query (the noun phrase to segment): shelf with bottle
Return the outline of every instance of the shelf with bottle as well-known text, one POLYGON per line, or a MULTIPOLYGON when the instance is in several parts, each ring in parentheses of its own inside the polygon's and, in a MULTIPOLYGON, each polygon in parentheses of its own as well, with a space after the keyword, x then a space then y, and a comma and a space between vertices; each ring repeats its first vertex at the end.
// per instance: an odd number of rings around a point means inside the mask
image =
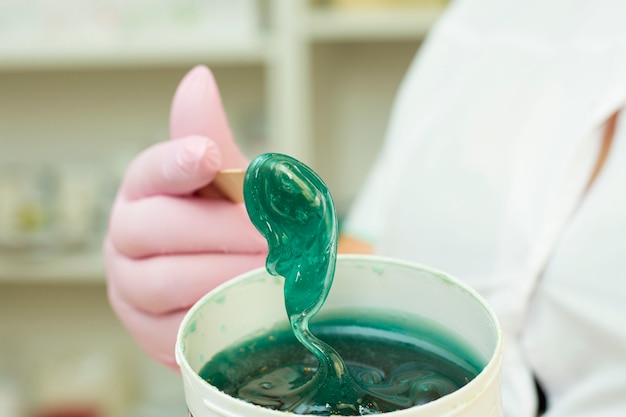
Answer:
POLYGON ((426 34, 441 15, 445 9, 447 2, 443 1, 425 1, 423 2, 407 2, 410 4, 396 4, 391 6, 382 2, 373 2, 376 4, 368 4, 342 5, 340 1, 335 5, 314 6, 309 9, 307 21, 308 35, 312 41, 371 41, 412 40, 421 38, 426 34))
POLYGON ((219 0, 208 2, 161 0, 150 2, 139 0, 120 2, 85 2, 81 0, 66 0, 62 2, 41 2, 26 0, 0 4, 0 71, 94 68, 98 69, 119 67, 188 65, 199 62, 224 63, 263 63, 267 56, 266 31, 261 26, 259 3, 255 0, 219 0))
POLYGON ((118 179, 92 161, 78 163, 65 160, 63 164, 15 163, 0 163, 0 283, 36 283, 103 282, 104 271, 100 247, 106 224, 106 217, 118 179))

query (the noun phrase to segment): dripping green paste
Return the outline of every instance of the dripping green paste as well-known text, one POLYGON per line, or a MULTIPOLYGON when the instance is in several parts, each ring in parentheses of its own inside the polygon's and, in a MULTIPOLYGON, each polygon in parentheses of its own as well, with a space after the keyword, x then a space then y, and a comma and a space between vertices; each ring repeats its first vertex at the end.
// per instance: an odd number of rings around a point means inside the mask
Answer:
POLYGON ((261 155, 254 159, 247 170, 244 185, 245 204, 251 221, 267 240, 269 249, 266 265, 269 274, 284 277, 284 301, 289 325, 231 347, 214 356, 201 370, 200 376, 227 394, 258 405, 298 414, 325 415, 371 415, 403 409, 429 402, 456 390, 466 384, 478 374, 483 366, 471 351, 441 329, 433 329, 417 318, 400 321, 391 319, 399 313, 343 311, 316 316, 322 307, 331 288, 335 269, 338 227, 332 196, 321 178, 306 165, 289 156, 271 153, 261 155))

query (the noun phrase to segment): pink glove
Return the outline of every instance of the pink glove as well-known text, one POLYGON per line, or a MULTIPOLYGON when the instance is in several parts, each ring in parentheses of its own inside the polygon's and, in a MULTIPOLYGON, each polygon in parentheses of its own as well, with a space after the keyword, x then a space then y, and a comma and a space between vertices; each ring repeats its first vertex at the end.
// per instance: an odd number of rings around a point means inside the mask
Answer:
POLYGON ((104 242, 104 252, 108 281, 108 292, 111 305, 125 326, 149 355, 167 366, 177 369, 174 357, 175 340, 179 324, 189 307, 207 292, 219 284, 241 273, 264 264, 267 251, 266 242, 250 222, 243 204, 236 204, 219 197, 199 197, 193 193, 211 182, 218 171, 227 168, 245 168, 248 162, 234 143, 213 75, 206 67, 198 66, 191 70, 182 80, 174 97, 170 117, 171 141, 159 143, 140 153, 130 164, 121 185, 112 210, 108 232, 104 242))

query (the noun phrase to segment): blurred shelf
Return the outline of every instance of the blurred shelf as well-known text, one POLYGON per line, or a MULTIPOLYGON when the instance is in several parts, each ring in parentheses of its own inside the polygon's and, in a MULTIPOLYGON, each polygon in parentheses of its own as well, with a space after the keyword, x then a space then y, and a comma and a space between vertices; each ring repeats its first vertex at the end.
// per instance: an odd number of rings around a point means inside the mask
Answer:
POLYGON ((261 37, 242 39, 231 38, 226 43, 222 40, 208 42, 204 39, 192 40, 186 39, 161 41, 153 39, 116 40, 104 41, 84 41, 69 43, 57 43, 48 45, 44 42, 16 43, 0 45, 0 71, 32 70, 125 68, 146 66, 155 67, 166 67, 204 63, 215 65, 231 65, 264 64, 268 58, 267 41, 261 37))
POLYGON ((102 255, 99 249, 90 251, 58 254, 51 253, 47 254, 0 254, 0 284, 105 284, 105 270, 102 255))
MULTIPOLYGON (((317 120, 311 119, 309 85, 312 81, 308 70, 311 65, 306 48, 315 43, 419 41, 432 27, 444 11, 444 6, 369 8, 350 8, 308 7, 306 1, 272 0, 270 9, 270 26, 254 34, 246 32, 239 36, 197 34, 174 37, 163 34, 157 36, 116 34, 107 37, 98 35, 43 39, 38 34, 21 40, 0 36, 0 74, 10 83, 14 72, 67 71, 71 79, 75 70, 127 69, 140 68, 169 68, 204 64, 215 66, 267 66, 267 77, 261 80, 263 91, 260 96, 267 95, 267 137, 271 138, 273 149, 292 154, 304 160, 312 160, 316 157, 306 126, 314 126, 317 120)), ((0 284, 46 285, 51 284, 104 285, 105 271, 100 249, 87 253, 33 255, 0 253, 0 284)), ((21 135, 21 126, 26 126, 29 118, 25 116, 13 125, 13 134, 21 135)), ((58 100, 64 110, 75 108, 68 100, 58 100)), ((133 125, 123 119, 118 126, 121 130, 133 125)), ((234 72, 232 83, 237 77, 248 76, 248 72, 234 72)), ((102 108, 109 110, 117 96, 110 96, 108 105, 102 108)), ((66 116, 57 123, 73 123, 73 119, 66 116)), ((14 89, 10 94, 23 96, 20 89, 14 89)), ((80 140, 82 135, 75 135, 67 140, 80 140)), ((115 76, 122 78, 127 75, 121 72, 115 76)), ((11 97, 7 95, 6 104, 10 103, 11 97)), ((22 105, 26 106, 27 100, 21 100, 22 105)), ((26 141, 21 148, 27 149, 26 141)), ((254 78, 250 83, 258 83, 254 78)))
POLYGON ((309 37, 315 41, 374 41, 397 40, 410 40, 419 39, 425 35, 444 11, 444 7, 429 6, 417 8, 372 8, 359 10, 340 8, 322 8, 314 9, 309 13, 308 22, 309 37))

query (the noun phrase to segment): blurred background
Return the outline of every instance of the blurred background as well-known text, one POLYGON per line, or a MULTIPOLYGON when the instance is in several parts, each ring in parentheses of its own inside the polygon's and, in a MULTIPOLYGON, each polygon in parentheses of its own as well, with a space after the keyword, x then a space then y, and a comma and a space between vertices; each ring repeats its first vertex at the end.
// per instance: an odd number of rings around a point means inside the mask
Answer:
POLYGON ((0 417, 181 417, 187 415, 179 376, 144 357, 108 307, 100 244, 116 188, 128 162, 141 149, 168 138, 168 115, 171 98, 180 79, 195 64, 205 64, 214 71, 235 136, 248 157, 268 150, 291 154, 311 165, 327 182, 335 198, 340 218, 346 212, 382 142, 393 97, 425 34, 447 6, 442 0, 0 0, 0 417))

